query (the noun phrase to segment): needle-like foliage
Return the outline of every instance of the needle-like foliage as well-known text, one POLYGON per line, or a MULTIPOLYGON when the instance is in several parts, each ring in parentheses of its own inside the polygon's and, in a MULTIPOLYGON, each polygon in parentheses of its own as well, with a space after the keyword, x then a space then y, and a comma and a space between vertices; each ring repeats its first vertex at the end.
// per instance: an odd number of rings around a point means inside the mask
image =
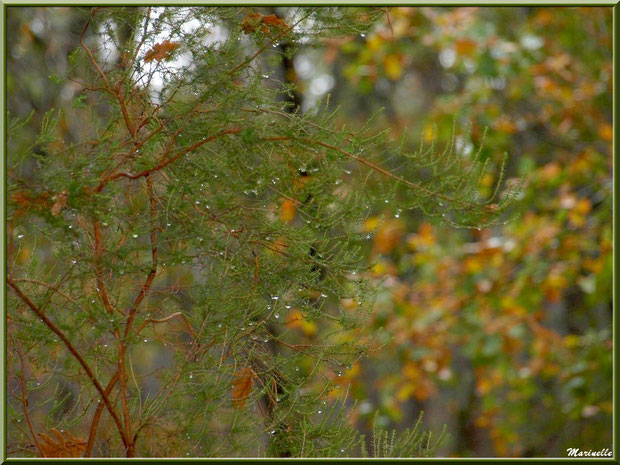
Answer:
MULTIPOLYGON (((98 8, 84 12, 84 28, 71 60, 70 78, 81 89, 69 114, 52 109, 43 118, 37 143, 9 153, 9 314, 12 343, 52 374, 48 382, 79 386, 77 406, 61 418, 64 425, 86 440, 85 455, 174 456, 336 456, 359 448, 360 438, 346 420, 346 401, 336 394, 339 377, 369 349, 363 320, 373 306, 373 289, 364 278, 360 249, 370 236, 360 227, 378 201, 442 218, 456 226, 477 227, 499 220, 516 193, 516 185, 483 202, 476 198, 478 183, 487 166, 475 156, 463 156, 454 143, 442 150, 431 145, 410 154, 408 148, 390 141, 389 134, 341 128, 327 101, 302 114, 288 107, 281 95, 288 90, 269 79, 270 60, 279 58, 274 46, 283 41, 311 46, 327 37, 368 32, 382 11, 368 8, 294 8, 279 17, 248 8, 164 7, 156 8, 98 8), (304 325, 313 336, 302 345, 293 328, 304 325), (80 128, 79 137, 67 137, 61 126, 68 123, 80 128)), ((431 444, 422 443, 418 425, 400 439, 376 432, 374 455, 424 454, 431 444)), ((13 120, 8 129, 13 140, 20 138, 21 123, 13 120)), ((12 417, 25 414, 13 407, 12 417)))

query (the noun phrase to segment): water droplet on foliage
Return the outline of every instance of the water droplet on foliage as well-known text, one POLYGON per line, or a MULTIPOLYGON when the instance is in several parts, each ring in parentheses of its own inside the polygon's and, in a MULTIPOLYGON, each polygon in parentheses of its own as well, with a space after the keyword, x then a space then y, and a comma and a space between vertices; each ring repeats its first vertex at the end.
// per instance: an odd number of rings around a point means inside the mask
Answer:
POLYGON ((134 234, 136 233, 132 234, 132 237, 135 238, 133 239, 138 238, 138 234, 134 234))
POLYGON ((24 234, 18 234, 18 239, 20 239, 24 237, 24 234))
POLYGON ((274 317, 277 319, 281 316, 277 313, 273 315, 275 316, 274 317))
POLYGON ((189 375, 190 380, 191 379, 193 379, 193 375, 191 372, 189 375))

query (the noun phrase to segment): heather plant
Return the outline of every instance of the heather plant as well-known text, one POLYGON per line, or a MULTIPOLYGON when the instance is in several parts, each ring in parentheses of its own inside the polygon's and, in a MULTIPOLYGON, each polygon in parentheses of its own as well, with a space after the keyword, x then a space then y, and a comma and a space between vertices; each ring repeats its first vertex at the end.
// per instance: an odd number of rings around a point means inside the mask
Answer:
MULTIPOLYGON (((370 350, 382 350, 364 324, 373 304, 375 285, 360 276, 367 266, 360 251, 373 234, 361 227, 378 202, 440 219, 454 226, 475 228, 501 221, 520 186, 512 184, 502 191, 501 175, 491 196, 481 200, 476 193, 488 166, 473 153, 464 155, 457 145, 408 147, 407 143, 390 140, 389 132, 372 133, 370 124, 359 128, 337 126, 328 99, 303 112, 291 103, 292 86, 269 75, 275 63, 287 58, 298 43, 309 48, 328 38, 369 32, 383 13, 381 9, 305 7, 283 9, 280 15, 262 13, 260 9, 204 7, 98 8, 77 11, 83 25, 69 61, 67 76, 50 76, 54 82, 71 81, 77 90, 71 109, 54 108, 22 118, 10 117, 7 168, 8 373, 13 389, 8 406, 9 440, 18 456, 240 456, 317 457, 368 454, 365 442, 348 420, 350 402, 336 380, 370 350), (32 118, 40 119, 40 130, 33 140, 27 130, 32 118), (294 328, 302 328, 309 337, 300 342, 294 328)), ((415 423, 404 435, 377 430, 370 453, 379 456, 428 456, 434 452, 436 441, 415 423)))

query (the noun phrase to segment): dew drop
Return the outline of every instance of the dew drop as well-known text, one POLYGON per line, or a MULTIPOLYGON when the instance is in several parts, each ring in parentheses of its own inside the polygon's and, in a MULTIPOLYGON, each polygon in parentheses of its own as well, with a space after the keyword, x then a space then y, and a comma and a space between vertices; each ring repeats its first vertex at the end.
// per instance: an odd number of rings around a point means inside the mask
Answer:
POLYGON ((134 234, 136 233, 132 234, 132 237, 135 238, 133 239, 138 238, 138 234, 134 234))
POLYGON ((273 315, 275 316, 274 317, 277 319, 281 318, 279 317, 281 316, 277 313, 273 315))
POLYGON ((189 376, 190 379, 193 379, 193 373, 190 373, 189 376))
POLYGON ((24 234, 18 234, 18 239, 20 239, 24 237, 24 234))

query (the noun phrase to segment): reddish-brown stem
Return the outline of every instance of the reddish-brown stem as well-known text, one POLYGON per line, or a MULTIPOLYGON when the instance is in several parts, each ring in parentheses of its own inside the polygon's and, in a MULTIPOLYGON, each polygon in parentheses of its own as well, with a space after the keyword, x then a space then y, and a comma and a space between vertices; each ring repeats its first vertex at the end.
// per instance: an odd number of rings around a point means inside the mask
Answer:
POLYGON ((190 146, 183 149, 178 152, 170 158, 164 158, 155 166, 142 171, 141 173, 134 174, 123 172, 114 174, 101 182, 96 191, 101 191, 107 182, 123 177, 134 180, 139 178, 146 177, 152 173, 159 171, 166 167, 184 155, 215 139, 228 134, 238 134, 240 130, 237 128, 232 128, 234 129, 225 130, 203 139, 190 146))
POLYGON ((151 268, 143 285, 137 297, 127 312, 127 319, 123 336, 123 339, 126 339, 130 333, 137 309, 147 294, 157 273, 158 260, 157 235, 157 209, 156 211, 157 203, 153 187, 152 179, 146 176, 146 184, 149 197, 151 226, 150 238, 151 246, 151 268))
POLYGON ((198 337, 194 330, 189 321, 182 312, 175 312, 167 317, 160 319, 154 319, 150 318, 145 320, 141 325, 136 328, 135 333, 138 334, 150 323, 157 324, 167 322, 177 317, 181 317, 185 323, 189 331, 194 338, 198 339, 198 337))
POLYGON ((36 446, 39 451, 41 457, 46 457, 46 455, 41 447, 34 429, 30 416, 28 408, 28 402, 26 386, 25 379, 25 365, 24 356, 19 348, 16 348, 16 350, 20 359, 21 368, 21 372, 19 377, 21 392, 21 399, 23 407, 25 417, 27 424, 36 446))
POLYGON ((20 278, 12 280, 15 282, 25 282, 39 285, 51 289, 63 297, 67 300, 79 306, 78 302, 74 299, 65 293, 59 290, 57 286, 51 285, 51 284, 36 280, 27 278, 20 278))
MULTIPOLYGON (((84 457, 90 457, 96 436, 99 421, 103 410, 104 404, 100 402, 98 403, 94 413, 89 431, 89 435, 87 443, 84 454, 84 457)), ((108 383, 105 389, 106 395, 107 393, 108 397, 119 378, 119 373, 117 370, 108 383)))
POLYGON ((93 223, 95 254, 95 271, 98 291, 105 308, 109 314, 114 314, 114 308, 109 299, 103 279, 103 272, 101 266, 101 261, 103 253, 102 239, 98 220, 94 220, 93 223))
MULTIPOLYGON (((121 399, 126 433, 129 438, 131 438, 131 422, 128 401, 128 395, 126 382, 125 361, 126 343, 138 308, 148 293, 156 276, 158 251, 157 244, 157 202, 154 191, 152 179, 146 175, 146 186, 149 197, 151 226, 150 240, 151 244, 151 256, 152 264, 148 275, 137 297, 127 312, 127 318, 123 335, 118 342, 118 362, 119 378, 121 390, 121 399)), ((134 449, 135 445, 133 440, 129 439, 127 451, 127 456, 131 458, 134 454, 134 449)))
POLYGON ((7 276, 7 283, 17 295, 41 320, 45 325, 61 339, 71 354, 75 358, 86 373, 89 379, 100 395, 117 427, 123 443, 126 448, 129 443, 121 422, 109 399, 107 394, 94 374, 88 364, 77 349, 73 345, 63 332, 43 313, 41 309, 28 298, 11 278, 7 276))
POLYGON ((275 36, 262 47, 258 51, 228 72, 228 76, 233 75, 252 61, 259 55, 265 51, 270 45, 285 35, 289 32, 302 21, 308 17, 308 16, 303 17, 296 22, 291 26, 281 32, 275 36))
MULTIPOLYGON (((92 19, 85 24, 85 25, 80 35, 80 43, 89 56, 91 62, 103 80, 105 86, 105 90, 113 96, 118 101, 125 124, 132 138, 135 139, 136 135, 135 127, 131 121, 120 87, 117 89, 113 89, 106 75, 96 60, 93 53, 86 45, 83 40, 84 35, 91 23, 92 19)), ((92 15, 94 15, 99 8, 94 8, 92 15)))

